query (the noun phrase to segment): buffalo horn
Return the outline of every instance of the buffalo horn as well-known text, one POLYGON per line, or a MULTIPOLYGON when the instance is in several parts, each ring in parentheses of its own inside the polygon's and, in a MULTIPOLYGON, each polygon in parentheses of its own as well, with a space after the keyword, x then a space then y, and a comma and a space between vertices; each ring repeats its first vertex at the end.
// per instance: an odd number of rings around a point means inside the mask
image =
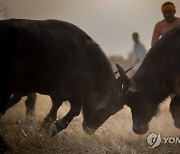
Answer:
MULTIPOLYGON (((120 77, 116 80, 120 80, 121 83, 122 81, 122 89, 120 86, 119 89, 120 87, 123 91, 124 92, 128 89, 129 83, 129 79, 127 75, 126 76, 126 71, 117 63, 116 62, 116 66, 120 75, 120 77)), ((132 68, 132 66, 129 70, 128 68, 128 71, 132 68)))
MULTIPOLYGON (((130 71, 134 66, 132 66, 124 72, 126 72, 126 73, 130 71)), ((115 75, 120 72, 118 71, 114 72, 115 75)))

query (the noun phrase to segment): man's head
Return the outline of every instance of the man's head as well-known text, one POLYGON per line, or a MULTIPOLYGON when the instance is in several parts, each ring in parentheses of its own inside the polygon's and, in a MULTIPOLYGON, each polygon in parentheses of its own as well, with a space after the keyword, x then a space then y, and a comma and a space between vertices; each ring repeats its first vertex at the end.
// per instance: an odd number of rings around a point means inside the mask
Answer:
POLYGON ((137 43, 139 40, 139 36, 137 32, 134 32, 132 35, 132 37, 133 41, 137 43))
POLYGON ((175 19, 174 15, 175 15, 176 10, 175 9, 175 5, 171 2, 165 2, 163 5, 162 3, 161 10, 165 19, 168 23, 172 23, 175 19))

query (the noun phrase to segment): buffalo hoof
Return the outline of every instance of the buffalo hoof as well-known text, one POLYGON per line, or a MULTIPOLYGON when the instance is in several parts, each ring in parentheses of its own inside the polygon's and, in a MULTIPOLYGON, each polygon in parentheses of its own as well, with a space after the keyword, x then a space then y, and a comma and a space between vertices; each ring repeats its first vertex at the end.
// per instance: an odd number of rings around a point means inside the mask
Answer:
POLYGON ((45 133, 48 133, 49 129, 53 122, 54 121, 48 121, 44 120, 41 124, 41 129, 45 131, 45 133))
POLYGON ((49 136, 53 136, 57 134, 61 131, 65 129, 66 127, 67 129, 68 123, 61 120, 58 120, 58 121, 52 124, 51 125, 49 128, 49 134, 48 132, 49 136))
POLYGON ((56 136, 54 135, 58 134, 58 130, 56 124, 51 124, 51 126, 49 128, 48 135, 51 137, 56 136))

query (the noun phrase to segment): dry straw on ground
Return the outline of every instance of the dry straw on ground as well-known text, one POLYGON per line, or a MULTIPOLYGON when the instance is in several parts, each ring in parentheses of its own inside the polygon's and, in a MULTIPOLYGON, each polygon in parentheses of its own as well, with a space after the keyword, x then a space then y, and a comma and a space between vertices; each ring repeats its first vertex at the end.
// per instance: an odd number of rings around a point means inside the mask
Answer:
MULTIPOLYGON (((169 110, 169 99, 160 106, 160 110, 156 118, 155 116, 150 123, 150 128, 149 132, 145 135, 139 136, 133 133, 132 128, 132 123, 130 111, 128 107, 126 107, 115 115, 109 118, 103 126, 99 128, 95 135, 89 136, 84 133, 81 126, 82 122, 82 115, 74 118, 69 127, 54 137, 50 137, 45 134, 39 130, 40 124, 42 120, 49 110, 50 106, 51 108, 50 98, 46 96, 38 95, 38 98, 36 106, 36 114, 35 118, 30 120, 26 120, 24 102, 24 98, 16 105, 7 111, 7 113, 1 118, 0 124, 2 129, 0 130, 3 137, 8 144, 11 148, 11 150, 4 153, 27 154, 33 153, 54 154, 85 154, 118 154, 118 153, 122 154, 157 153, 155 154, 164 153, 166 154, 171 153, 180 153, 180 144, 176 143, 172 144, 167 144, 163 143, 156 148, 152 149, 147 145, 146 139, 149 133, 154 132, 160 132, 163 137, 171 136, 180 137, 180 129, 175 129, 169 110)), ((68 101, 58 110, 58 119, 68 112, 69 106, 68 101)))

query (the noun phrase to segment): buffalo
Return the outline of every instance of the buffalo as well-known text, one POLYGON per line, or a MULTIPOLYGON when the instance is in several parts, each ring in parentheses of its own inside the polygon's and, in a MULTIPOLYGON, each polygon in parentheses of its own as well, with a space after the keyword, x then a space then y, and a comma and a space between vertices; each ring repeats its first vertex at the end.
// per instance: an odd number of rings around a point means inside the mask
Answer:
POLYGON ((68 22, 56 20, 38 20, 16 19, 0 20, 0 49, 1 53, 0 66, 1 73, 0 80, 0 112, 2 115, 5 111, 12 94, 23 96, 32 93, 38 93, 51 96, 52 102, 52 107, 42 123, 42 127, 46 129, 51 137, 67 127, 74 117, 79 115, 81 110, 83 114, 83 123, 82 125, 85 132, 92 134, 112 115, 119 111, 125 105, 122 101, 122 93, 121 88, 117 88, 120 82, 120 78, 116 79, 108 59, 98 44, 86 33, 78 27, 68 22), (63 102, 68 100, 71 105, 69 112, 61 119, 57 120, 57 111, 63 102))
POLYGON ((121 82, 125 103, 131 108, 133 124, 133 131, 138 134, 145 134, 148 130, 148 124, 152 117, 156 115, 158 108, 159 104, 164 100, 171 94, 176 94, 173 98, 170 103, 170 109, 174 123, 177 128, 180 128, 180 25, 178 27, 169 32, 156 43, 149 51, 140 67, 133 77, 129 79, 121 66, 117 64, 117 66, 121 75, 121 82))

